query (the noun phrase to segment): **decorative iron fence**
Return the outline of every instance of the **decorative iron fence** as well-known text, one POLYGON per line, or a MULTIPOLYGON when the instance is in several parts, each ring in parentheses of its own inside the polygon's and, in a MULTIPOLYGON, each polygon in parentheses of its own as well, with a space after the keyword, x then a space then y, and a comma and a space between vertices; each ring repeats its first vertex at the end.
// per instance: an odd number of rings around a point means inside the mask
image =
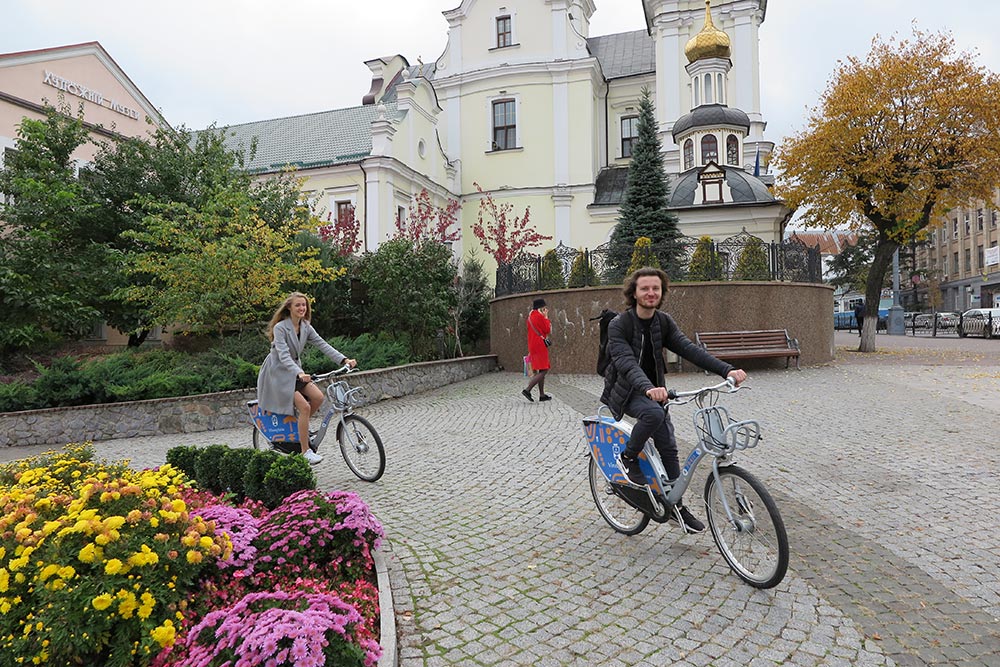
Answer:
POLYGON ((810 247, 796 237, 787 241, 768 243, 744 231, 721 241, 703 241, 689 237, 682 237, 641 250, 644 256, 636 258, 634 253, 639 251, 630 246, 617 246, 607 243, 592 249, 575 249, 560 243, 553 252, 542 255, 523 253, 508 264, 500 264, 496 276, 496 296, 549 289, 621 284, 630 266, 634 264, 661 266, 674 282, 752 280, 822 283, 822 268, 819 246, 810 247))

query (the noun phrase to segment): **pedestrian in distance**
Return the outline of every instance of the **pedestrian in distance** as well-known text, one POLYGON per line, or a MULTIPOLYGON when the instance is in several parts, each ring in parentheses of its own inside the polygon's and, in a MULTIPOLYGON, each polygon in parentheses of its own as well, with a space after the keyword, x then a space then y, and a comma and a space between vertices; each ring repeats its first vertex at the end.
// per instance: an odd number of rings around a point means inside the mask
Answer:
POLYGON ((532 389, 537 385, 539 389, 539 401, 547 401, 552 399, 551 395, 545 393, 544 388, 545 379, 550 368, 549 348, 550 344, 551 323, 547 316, 548 310, 545 300, 541 298, 533 300, 532 309, 527 318, 527 342, 529 357, 533 373, 526 388, 521 391, 527 400, 533 402, 532 389))
POLYGON ((859 336, 861 336, 862 332, 863 323, 865 316, 865 303, 863 299, 855 305, 854 309, 854 313, 858 328, 859 336))
MULTIPOLYGON (((600 401, 607 405, 617 421, 626 413, 636 419, 629 441, 616 464, 633 485, 644 486, 648 483, 639 467, 638 457, 648 439, 652 438, 670 480, 678 479, 680 472, 677 446, 672 423, 664 407, 669 395, 665 385, 665 369, 663 349, 667 349, 703 369, 740 384, 747 378, 746 372, 718 359, 688 339, 670 315, 660 309, 668 289, 668 276, 660 268, 643 267, 626 279, 623 289, 627 309, 615 317, 608 326, 608 353, 610 361, 605 371, 605 385, 600 401)), ((680 502, 677 508, 689 532, 701 533, 706 527, 680 502)))
POLYGON ((297 414, 298 421, 297 425, 302 454, 310 464, 321 462, 323 457, 312 449, 309 436, 309 420, 320 408, 324 399, 323 394, 301 367, 301 355, 307 343, 314 345, 338 365, 356 366, 356 361, 348 358, 325 341, 311 325, 311 305, 308 298, 302 293, 292 292, 276 310, 267 327, 267 333, 271 343, 270 351, 260 368, 257 385, 258 402, 261 409, 284 415, 297 414))

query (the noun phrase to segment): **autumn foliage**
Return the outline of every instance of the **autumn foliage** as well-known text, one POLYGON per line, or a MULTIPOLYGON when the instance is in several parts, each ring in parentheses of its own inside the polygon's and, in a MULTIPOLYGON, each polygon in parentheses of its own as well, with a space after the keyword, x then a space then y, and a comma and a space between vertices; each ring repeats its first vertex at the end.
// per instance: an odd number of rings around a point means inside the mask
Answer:
POLYGON ((436 206, 431 203, 430 195, 426 189, 422 189, 415 197, 409 208, 407 218, 395 220, 396 230, 395 238, 404 238, 416 243, 428 240, 444 243, 459 240, 462 236, 457 225, 457 220, 461 205, 457 200, 449 199, 447 204, 444 208, 436 206))
MULTIPOLYGON (((851 57, 840 63, 804 130, 791 138, 775 157, 779 174, 778 193, 792 208, 805 207, 804 223, 827 228, 849 225, 854 229, 871 233, 877 241, 865 294, 870 316, 878 303, 884 276, 896 249, 937 221, 945 210, 979 199, 989 201, 1000 174, 1000 78, 976 63, 972 54, 956 52, 954 40, 946 33, 928 34, 915 29, 911 40, 875 38, 866 60, 851 57)), ((867 318, 861 351, 874 350, 876 317, 867 318)))

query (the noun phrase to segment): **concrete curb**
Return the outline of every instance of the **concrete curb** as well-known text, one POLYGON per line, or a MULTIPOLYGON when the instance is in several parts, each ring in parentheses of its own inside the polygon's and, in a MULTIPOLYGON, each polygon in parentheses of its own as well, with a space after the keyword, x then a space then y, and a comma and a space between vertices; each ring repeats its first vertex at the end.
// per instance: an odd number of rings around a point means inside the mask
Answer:
POLYGON ((378 667, 398 667, 398 658, 395 615, 387 564, 381 548, 373 552, 373 557, 377 579, 379 594, 380 626, 380 644, 382 648, 382 654, 378 662, 378 667))

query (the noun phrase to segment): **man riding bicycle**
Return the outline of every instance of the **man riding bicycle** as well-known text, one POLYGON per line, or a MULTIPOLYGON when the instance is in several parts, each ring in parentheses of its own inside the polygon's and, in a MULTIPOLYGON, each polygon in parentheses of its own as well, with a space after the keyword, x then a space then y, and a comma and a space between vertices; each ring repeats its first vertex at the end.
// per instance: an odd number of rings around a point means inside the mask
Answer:
MULTIPOLYGON (((616 420, 627 414, 637 419, 626 450, 619 455, 618 466, 631 483, 644 487, 647 482, 639 467, 637 458, 647 440, 651 436, 670 479, 675 480, 681 472, 673 426, 663 406, 668 397, 664 379, 665 369, 662 350, 667 349, 703 369, 731 379, 739 386, 746 378, 746 372, 718 359, 693 343, 686 337, 669 314, 659 310, 668 288, 668 276, 658 268, 645 267, 636 271, 625 281, 623 292, 628 309, 613 319, 608 328, 608 350, 610 362, 605 372, 605 386, 600 401, 608 406, 616 420)), ((689 532, 701 533, 706 527, 681 504, 677 508, 689 532)))

